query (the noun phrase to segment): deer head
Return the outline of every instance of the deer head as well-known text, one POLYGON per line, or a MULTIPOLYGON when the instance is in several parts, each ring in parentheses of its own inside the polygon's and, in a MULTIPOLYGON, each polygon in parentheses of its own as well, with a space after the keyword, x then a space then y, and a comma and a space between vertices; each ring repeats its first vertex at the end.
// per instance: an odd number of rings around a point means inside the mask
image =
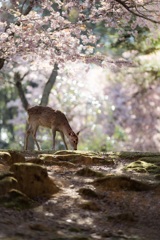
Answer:
POLYGON ((78 134, 76 134, 73 132, 69 132, 69 139, 70 143, 74 150, 77 150, 78 138, 78 134))

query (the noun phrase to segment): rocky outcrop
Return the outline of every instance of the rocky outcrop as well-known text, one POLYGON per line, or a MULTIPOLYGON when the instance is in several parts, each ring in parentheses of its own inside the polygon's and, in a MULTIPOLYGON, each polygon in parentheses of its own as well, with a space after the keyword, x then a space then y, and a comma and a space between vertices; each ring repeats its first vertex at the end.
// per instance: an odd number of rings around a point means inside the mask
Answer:
POLYGON ((141 173, 149 173, 156 174, 160 173, 160 167, 155 164, 146 162, 144 161, 139 160, 134 162, 133 162, 129 164, 125 167, 125 170, 130 171, 135 171, 141 173))
MULTIPOLYGON (((39 197, 43 196, 48 197, 55 193, 59 191, 59 187, 56 185, 54 180, 50 177, 48 175, 47 169, 43 167, 39 164, 39 165, 32 163, 27 163, 23 154, 17 151, 1 151, 0 154, 0 203, 7 203, 9 198, 11 197, 12 201, 9 201, 9 205, 13 205, 13 200, 17 195, 13 194, 13 192, 17 191, 22 194, 18 196, 18 201, 23 199, 22 202, 28 198, 32 198, 39 197)), ((17 201, 17 196, 16 199, 17 201)))
POLYGON ((27 151, 2 151, 0 155, 0 226, 2 238, 7 239, 17 239, 17 237, 28 240, 33 239, 37 240, 46 239, 63 239, 67 240, 84 239, 132 239, 159 240, 160 232, 160 205, 159 201, 160 191, 160 176, 159 172, 160 162, 160 153, 118 152, 96 153, 85 151, 59 151, 55 153, 51 151, 37 151, 33 152, 27 151))
POLYGON ((87 167, 83 168, 77 171, 76 174, 76 175, 80 176, 89 177, 98 177, 96 178, 100 177, 102 177, 106 176, 102 173, 97 171, 95 171, 87 167))
POLYGON ((67 162, 68 161, 73 164, 89 165, 96 164, 114 165, 114 160, 106 157, 105 155, 102 155, 90 152, 80 151, 57 151, 56 153, 52 154, 40 154, 38 157, 42 160, 46 162, 51 161, 67 162))
POLYGON ((12 189, 17 189, 18 185, 17 179, 14 177, 13 173, 9 172, 2 172, 0 175, 0 196, 2 196, 6 194, 12 189))
POLYGON ((39 165, 30 163, 16 163, 11 166, 10 171, 14 173, 15 178, 17 179, 18 185, 18 189, 23 193, 24 193, 31 198, 33 198, 39 196, 49 196, 57 192, 58 192, 59 189, 54 182, 54 180, 48 177, 47 169, 39 165))
POLYGON ((118 191, 122 190, 129 191, 143 191, 150 190, 158 186, 156 184, 152 184, 148 181, 147 183, 145 180, 145 182, 129 177, 131 176, 123 175, 118 175, 114 174, 116 175, 108 175, 103 178, 100 178, 94 181, 93 180, 93 184, 98 190, 103 191, 118 191))
POLYGON ((11 165, 18 162, 25 162, 25 158, 22 154, 17 151, 9 151, 7 152, 3 151, 5 152, 0 152, 0 163, 7 165, 11 165))

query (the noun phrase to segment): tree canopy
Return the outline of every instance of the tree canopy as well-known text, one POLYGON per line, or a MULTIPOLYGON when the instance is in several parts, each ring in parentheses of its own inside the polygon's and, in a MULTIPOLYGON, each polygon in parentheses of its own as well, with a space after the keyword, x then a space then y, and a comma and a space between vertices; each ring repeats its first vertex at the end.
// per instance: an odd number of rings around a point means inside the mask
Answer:
POLYGON ((56 63, 80 59, 87 62, 94 62, 99 64, 105 60, 105 56, 97 49, 101 49, 103 44, 100 40, 100 34, 95 33, 94 26, 98 26, 99 24, 103 23, 106 29, 111 28, 117 29, 122 37, 121 40, 125 40, 123 33, 128 31, 124 27, 129 24, 128 33, 132 32, 136 37, 138 26, 148 28, 156 33, 155 29, 159 27, 160 19, 160 2, 156 0, 135 0, 131 1, 125 0, 86 0, 82 1, 72 0, 45 0, 41 1, 33 0, 21 0, 19 1, 9 0, 7 1, 1 1, 0 6, 0 67, 2 67, 5 61, 15 60, 20 56, 26 59, 34 60, 40 57, 43 58, 49 58, 51 62, 56 63))

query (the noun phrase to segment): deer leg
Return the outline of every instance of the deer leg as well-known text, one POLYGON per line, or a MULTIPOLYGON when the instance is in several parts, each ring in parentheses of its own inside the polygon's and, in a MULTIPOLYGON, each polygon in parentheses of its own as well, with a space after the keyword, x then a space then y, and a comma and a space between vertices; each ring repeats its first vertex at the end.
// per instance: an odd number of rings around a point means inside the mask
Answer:
POLYGON ((40 146, 36 138, 36 134, 38 127, 37 127, 33 130, 32 135, 32 136, 34 140, 39 151, 41 150, 40 147, 40 146))
POLYGON ((25 150, 29 149, 28 148, 28 139, 31 132, 31 128, 30 125, 27 131, 26 131, 25 144, 25 150))
POLYGON ((52 145, 52 149, 55 150, 55 144, 56 130, 54 129, 52 129, 52 137, 53 135, 52 139, 53 141, 52 145))
POLYGON ((61 137, 64 143, 66 149, 68 150, 68 146, 67 146, 65 138, 64 133, 60 131, 61 137))

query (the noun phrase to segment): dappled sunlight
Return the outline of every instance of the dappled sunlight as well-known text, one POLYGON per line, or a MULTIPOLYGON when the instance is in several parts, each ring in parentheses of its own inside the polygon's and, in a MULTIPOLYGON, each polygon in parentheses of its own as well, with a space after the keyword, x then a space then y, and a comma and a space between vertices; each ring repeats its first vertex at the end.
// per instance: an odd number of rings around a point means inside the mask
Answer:
POLYGON ((150 239, 159 240, 155 237, 159 232, 159 202, 159 175, 160 169, 158 165, 160 154, 136 152, 114 152, 100 153, 77 151, 59 151, 55 153, 44 151, 24 152, 12 151, 2 152, 0 157, 1 165, 11 163, 11 169, 18 169, 18 167, 27 167, 28 171, 24 172, 26 176, 26 180, 24 183, 21 178, 21 171, 14 176, 18 183, 21 187, 21 191, 13 190, 5 196, 3 190, 7 191, 8 183, 13 178, 8 178, 9 174, 14 174, 7 169, 2 169, 0 182, 5 187, 0 189, 1 219, 0 223, 4 227, 0 229, 4 236, 15 236, 20 235, 27 239, 33 238, 36 239, 46 238, 63 239, 104 239, 111 237, 122 238, 122 234, 128 238, 134 239, 134 235, 140 238, 148 235, 150 239), (52 180, 58 190, 48 196, 47 192, 43 195, 48 185, 42 185, 44 179, 52 180), (29 198, 30 191, 34 193, 37 188, 35 184, 27 180, 31 172, 35 182, 40 183, 39 188, 41 195, 37 194, 29 198), (28 193, 26 192, 25 183, 28 183, 26 187, 31 184, 33 188, 28 188, 28 193), (135 161, 143 157, 143 161, 135 161), (23 162, 14 163, 18 160, 23 162), (8 205, 10 208, 4 208, 8 205), (148 223, 150 228, 146 227, 148 223), (141 223, 141 228, 138 227, 141 223))
MULTIPOLYGON (((59 70, 59 74, 51 91, 48 105, 56 109, 62 110, 66 115, 72 128, 76 132, 80 131, 78 148, 82 150, 108 151, 113 150, 145 150, 149 147, 152 149, 158 149, 159 143, 157 139, 159 139, 159 133, 155 130, 159 128, 159 122, 156 116, 159 112, 159 108, 157 104, 159 100, 159 89, 156 85, 144 92, 145 98, 138 89, 144 81, 144 87, 148 86, 153 79, 145 81, 141 77, 137 85, 137 79, 139 79, 139 72, 134 73, 132 68, 128 71, 132 71, 132 79, 130 74, 125 74, 126 82, 123 81, 123 71, 115 75, 110 69, 103 69, 99 66, 93 65, 89 65, 78 61, 74 63, 70 62, 59 70), (145 122, 141 128, 139 122, 145 122), (153 112, 153 106, 156 111, 153 112), (153 114, 155 117, 153 122, 153 114), (133 75, 136 79, 133 80, 133 75), (131 97, 135 95, 137 97, 131 97), (147 134, 149 137, 145 137, 147 134), (153 137, 151 136, 153 132, 153 137)), ((51 72, 50 67, 44 71, 40 70, 36 74, 35 70, 26 75, 22 82, 27 85, 26 92, 26 96, 32 106, 40 103, 43 89, 51 72), (40 80, 40 83, 36 83, 40 80)), ((8 120, 8 124, 15 125, 16 139, 16 143, 19 148, 23 145, 24 139, 24 131, 27 118, 20 99, 8 101, 7 105, 8 109, 18 109, 13 118, 8 120)), ((52 140, 51 133, 39 130, 38 137, 42 144, 42 149, 51 149, 51 144, 52 140)), ((59 137, 57 148, 63 148, 62 143, 59 137)), ((18 67, 21 76, 25 68, 18 67)), ((9 135, 5 141, 9 142, 9 135)), ((153 65, 149 59, 148 63, 153 65)), ((150 73, 147 72, 147 78, 150 73)), ((143 70, 140 68, 140 72, 143 70)))
POLYGON ((88 216, 87 218, 87 216, 85 217, 80 215, 82 214, 78 213, 76 214, 71 214, 69 215, 67 220, 65 221, 69 223, 74 223, 74 222, 78 224, 79 225, 84 226, 85 224, 86 228, 88 226, 92 227, 90 226, 93 226, 94 219, 93 218, 88 216))

